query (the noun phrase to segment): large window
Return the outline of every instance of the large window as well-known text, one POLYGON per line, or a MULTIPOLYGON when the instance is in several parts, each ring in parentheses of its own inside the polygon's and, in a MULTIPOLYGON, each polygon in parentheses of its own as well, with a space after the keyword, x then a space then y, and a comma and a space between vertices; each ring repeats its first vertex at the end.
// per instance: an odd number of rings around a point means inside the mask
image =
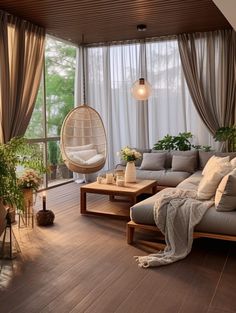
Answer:
POLYGON ((72 178, 72 173, 69 172, 65 166, 62 160, 59 147, 61 126, 66 115, 74 106, 74 86, 76 59, 76 49, 75 47, 47 36, 45 51, 45 64, 41 84, 39 89, 34 111, 25 136, 33 142, 37 142, 43 145, 45 164, 49 165, 50 171, 45 179, 45 187, 57 184, 63 182, 68 179, 72 178))

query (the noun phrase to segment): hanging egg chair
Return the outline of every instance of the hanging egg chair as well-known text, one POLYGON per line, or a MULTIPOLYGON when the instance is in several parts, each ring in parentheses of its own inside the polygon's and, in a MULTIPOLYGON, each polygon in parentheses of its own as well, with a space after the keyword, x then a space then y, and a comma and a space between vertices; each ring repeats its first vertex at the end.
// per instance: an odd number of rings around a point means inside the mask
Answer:
POLYGON ((107 143, 105 129, 101 118, 98 112, 94 109, 86 105, 80 105, 69 112, 64 121, 61 130, 61 141, 60 145, 62 157, 68 169, 74 172, 84 174, 94 173, 102 169, 105 164, 107 155, 107 143))

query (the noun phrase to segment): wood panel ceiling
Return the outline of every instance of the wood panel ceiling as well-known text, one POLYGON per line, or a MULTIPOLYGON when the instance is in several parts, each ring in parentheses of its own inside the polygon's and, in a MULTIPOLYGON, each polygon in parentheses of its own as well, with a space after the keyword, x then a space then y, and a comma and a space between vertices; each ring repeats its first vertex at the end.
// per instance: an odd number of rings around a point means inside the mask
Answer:
POLYGON ((227 28, 231 27, 223 15, 215 5, 212 0, 109 0, 8 0, 0 0, 0 8, 12 14, 39 25, 45 27, 48 33, 60 38, 77 43, 81 42, 82 35, 84 33, 85 43, 92 43, 121 40, 140 39, 151 37, 169 35, 187 32, 203 31, 227 28), (137 24, 146 24, 147 28, 146 32, 138 32, 136 28, 137 24))

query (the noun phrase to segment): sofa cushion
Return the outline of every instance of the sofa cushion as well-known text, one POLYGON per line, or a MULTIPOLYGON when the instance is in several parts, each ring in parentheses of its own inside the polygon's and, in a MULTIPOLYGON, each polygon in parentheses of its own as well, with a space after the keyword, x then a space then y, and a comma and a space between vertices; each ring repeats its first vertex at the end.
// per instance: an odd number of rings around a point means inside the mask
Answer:
POLYGON ((166 186, 175 187, 181 182, 185 179, 191 175, 190 173, 177 171, 179 172, 174 172, 169 169, 170 170, 163 170, 157 171, 143 170, 137 169, 136 173, 137 179, 144 179, 157 180, 158 185, 162 186, 166 186))
POLYGON ((145 170, 155 170, 153 171, 160 170, 164 170, 165 163, 166 153, 143 153, 143 159, 141 164, 140 169, 145 170))
POLYGON ((236 210, 236 169, 234 169, 234 170, 224 177, 218 187, 216 193, 215 198, 215 202, 216 210, 219 211, 231 211, 236 210))
POLYGON ((186 179, 179 184, 178 184, 177 188, 179 188, 189 190, 196 190, 197 192, 198 186, 202 178, 202 171, 197 171, 194 173, 186 179))
MULTIPOLYGON (((142 162, 143 157, 143 153, 150 153, 151 151, 151 149, 142 149, 136 148, 132 148, 130 149, 134 149, 138 152, 141 153, 141 158, 137 160, 133 163, 135 163, 135 166, 140 167, 142 162)), ((127 161, 121 159, 120 162, 121 165, 126 166, 127 162, 127 161)))
POLYGON ((202 172, 202 175, 207 175, 212 171, 216 169, 216 168, 222 164, 226 163, 224 162, 229 162, 229 156, 222 157, 218 157, 214 155, 207 161, 207 162, 202 172))
POLYGON ((174 171, 184 171, 186 172, 193 173, 195 169, 196 163, 195 164, 196 159, 195 156, 187 156, 177 155, 173 155, 172 160, 172 166, 171 170, 174 171))
POLYGON ((208 160, 214 155, 220 157, 230 156, 230 160, 236 157, 236 152, 227 152, 229 153, 224 152, 220 152, 210 151, 212 152, 199 151, 199 169, 203 169, 205 166, 208 160))
MULTIPOLYGON (((199 224, 195 226, 195 231, 211 233, 230 235, 236 236, 236 211, 228 212, 217 212, 215 206, 211 206, 206 212, 199 224)), ((155 199, 158 194, 155 195, 143 201, 136 204, 130 208, 130 216, 132 220, 136 223, 151 225, 155 225, 154 217, 153 212, 153 208, 156 200, 155 199)))

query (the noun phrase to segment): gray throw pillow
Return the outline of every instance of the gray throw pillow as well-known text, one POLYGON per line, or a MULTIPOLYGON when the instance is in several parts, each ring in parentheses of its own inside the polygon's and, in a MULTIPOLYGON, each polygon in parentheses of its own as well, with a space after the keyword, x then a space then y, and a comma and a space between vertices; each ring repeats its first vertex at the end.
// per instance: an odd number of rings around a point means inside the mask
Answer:
POLYGON ((172 160, 172 171, 181 171, 186 172, 193 173, 195 169, 195 164, 196 159, 195 156, 187 156, 177 155, 173 155, 172 160))
POLYGON ((144 153, 143 156, 143 158, 140 169, 143 170, 164 170, 165 168, 165 163, 166 153, 144 153))
POLYGON ((217 189, 215 197, 215 202, 216 210, 219 211, 231 211, 236 210, 236 169, 232 171, 222 179, 217 189))

